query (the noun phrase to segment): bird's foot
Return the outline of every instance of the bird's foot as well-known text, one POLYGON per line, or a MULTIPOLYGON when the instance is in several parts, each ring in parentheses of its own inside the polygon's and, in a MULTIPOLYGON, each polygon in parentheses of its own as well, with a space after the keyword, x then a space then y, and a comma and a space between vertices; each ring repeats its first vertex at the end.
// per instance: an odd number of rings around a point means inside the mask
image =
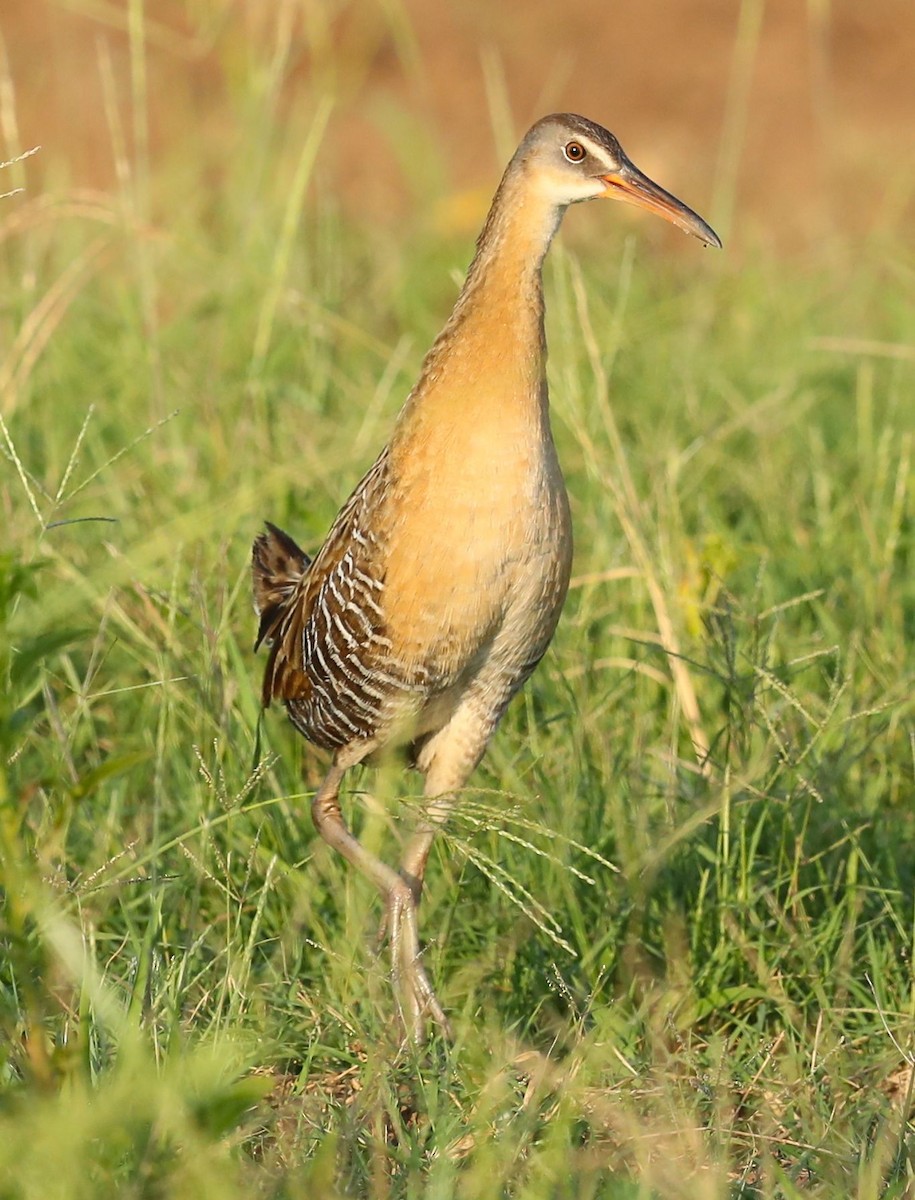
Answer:
MULTIPOLYGON (((380 953, 382 948, 390 933, 391 917, 391 910, 394 904, 394 900, 390 898, 382 913, 375 940, 376 953, 380 953)), ((398 873, 408 888, 413 899, 414 917, 419 905, 422 893, 423 883, 422 879, 407 873, 401 868, 398 873)))
POLYGON ((379 937, 386 933, 390 941, 393 983, 403 1023, 408 1039, 420 1045, 425 1039, 429 1019, 438 1025, 444 1037, 450 1041, 453 1037, 450 1023, 435 993, 421 960, 416 911, 416 899, 411 888, 406 883, 389 895, 379 937))

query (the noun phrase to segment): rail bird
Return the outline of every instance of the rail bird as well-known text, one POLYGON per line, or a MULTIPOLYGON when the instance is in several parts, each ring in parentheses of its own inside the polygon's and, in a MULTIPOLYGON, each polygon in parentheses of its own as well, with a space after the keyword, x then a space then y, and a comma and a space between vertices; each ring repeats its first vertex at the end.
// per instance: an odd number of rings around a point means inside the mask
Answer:
POLYGON ((449 1023, 422 964, 417 915, 430 845, 484 751, 506 707, 536 667, 553 636, 568 587, 573 552, 569 502, 549 425, 541 265, 565 210, 570 204, 598 198, 619 199, 657 213, 707 245, 721 247, 719 237, 697 214, 638 170, 609 131, 577 114, 553 114, 538 121, 524 137, 502 176, 455 307, 422 364, 419 378, 396 420, 390 440, 340 511, 313 560, 283 531, 270 524, 253 546, 253 587, 260 622, 256 645, 269 644, 262 702, 282 701, 295 727, 311 742, 332 753, 331 765, 312 802, 313 819, 319 835, 377 887, 383 897, 396 997, 407 1035, 421 1041, 430 1019, 448 1033, 449 1023), (354 837, 341 814, 339 791, 346 770, 397 745, 406 745, 423 778, 426 807, 396 869, 377 858, 354 837))

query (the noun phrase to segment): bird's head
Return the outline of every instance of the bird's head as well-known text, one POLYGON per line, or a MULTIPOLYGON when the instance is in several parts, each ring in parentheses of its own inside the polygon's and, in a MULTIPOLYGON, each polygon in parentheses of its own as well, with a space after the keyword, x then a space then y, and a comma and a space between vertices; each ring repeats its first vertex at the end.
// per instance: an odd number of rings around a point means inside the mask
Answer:
POLYGON ((720 248, 722 243, 713 229, 695 212, 640 171, 628 158, 614 135, 602 127, 578 115, 565 113, 548 116, 537 122, 523 139, 513 162, 524 171, 530 185, 538 187, 560 208, 576 202, 600 198, 618 199, 658 214, 708 245, 720 248))

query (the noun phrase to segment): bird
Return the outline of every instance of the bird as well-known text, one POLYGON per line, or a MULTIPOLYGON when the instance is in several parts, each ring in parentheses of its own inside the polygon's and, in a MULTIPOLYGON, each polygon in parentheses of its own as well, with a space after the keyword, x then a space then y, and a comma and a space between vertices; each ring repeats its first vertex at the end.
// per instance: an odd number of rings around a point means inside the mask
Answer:
POLYGON ((320 837, 377 887, 383 899, 393 986, 404 1039, 421 1044, 433 1024, 450 1038, 451 1026, 423 964, 417 913, 432 839, 452 811, 512 698, 533 672, 552 639, 568 589, 572 559, 572 529, 568 497, 551 431, 546 373, 542 263, 567 206, 592 199, 614 198, 658 214, 708 246, 722 247, 719 237, 699 215, 636 168, 609 130, 575 113, 555 113, 538 120, 524 136, 501 178, 454 309, 423 361, 417 381, 398 414, 389 440, 341 509, 313 559, 273 523, 255 539, 252 554, 254 605, 260 619, 255 648, 269 646, 261 700, 282 702, 295 728, 311 743, 331 753, 331 763, 311 802, 312 820, 320 837), (342 815, 339 794, 346 771, 358 764, 381 760, 400 747, 425 779, 423 816, 407 841, 398 867, 389 865, 356 840, 342 815))

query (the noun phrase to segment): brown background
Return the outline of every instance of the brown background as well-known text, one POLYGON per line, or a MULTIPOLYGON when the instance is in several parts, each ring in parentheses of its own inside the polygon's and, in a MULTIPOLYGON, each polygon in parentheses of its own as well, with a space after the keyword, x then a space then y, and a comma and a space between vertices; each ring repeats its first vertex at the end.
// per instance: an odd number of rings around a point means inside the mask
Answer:
MULTIPOLYGON (((333 94, 336 103, 320 157, 322 174, 352 211, 374 221, 397 221, 429 201, 451 201, 454 224, 473 226, 505 155, 516 137, 536 116, 557 108, 578 110, 614 129, 635 161, 729 232, 736 207, 740 236, 795 249, 830 235, 882 231, 911 238, 915 176, 915 4, 910 0, 511 0, 345 2, 341 0, 146 0, 145 59, 150 150, 153 162, 165 165, 205 146, 202 179, 218 183, 221 162, 238 150, 238 124, 254 119, 250 84, 260 70, 264 139, 300 136, 319 94, 333 94), (278 66, 273 78, 264 70, 272 56, 278 66)), ((115 182, 113 144, 102 79, 107 61, 130 154, 136 74, 131 72, 127 0, 1 0, 0 25, 6 56, 2 124, 6 153, 39 142, 44 149, 28 166, 35 187, 112 186, 115 182)))

